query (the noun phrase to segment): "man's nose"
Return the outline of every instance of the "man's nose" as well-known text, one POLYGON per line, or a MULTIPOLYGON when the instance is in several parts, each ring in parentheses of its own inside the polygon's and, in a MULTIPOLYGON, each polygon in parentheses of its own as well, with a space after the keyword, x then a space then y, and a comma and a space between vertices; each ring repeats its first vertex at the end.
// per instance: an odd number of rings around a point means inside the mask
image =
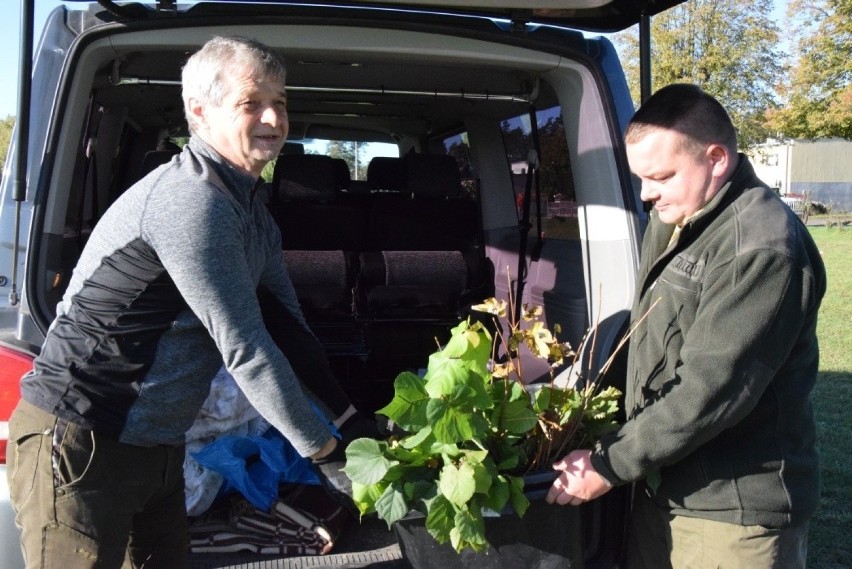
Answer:
POLYGON ((286 111, 281 111, 274 105, 267 105, 263 110, 261 117, 261 121, 265 124, 268 124, 274 126, 278 126, 287 121, 287 116, 286 111))
POLYGON ((645 202, 649 202, 654 200, 658 198, 659 194, 653 184, 643 181, 641 184, 640 196, 641 200, 645 202))

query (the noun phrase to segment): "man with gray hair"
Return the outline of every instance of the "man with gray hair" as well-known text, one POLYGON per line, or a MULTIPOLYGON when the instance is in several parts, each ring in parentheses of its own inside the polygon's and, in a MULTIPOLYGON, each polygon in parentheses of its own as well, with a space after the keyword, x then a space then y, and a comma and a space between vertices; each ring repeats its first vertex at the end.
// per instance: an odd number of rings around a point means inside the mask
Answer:
MULTIPOLYGON (((31 373, 21 380, 22 399, 10 422, 9 476, 12 500, 22 532, 22 546, 28 567, 121 567, 127 558, 134 567, 185 567, 187 534, 183 472, 184 436, 208 393, 213 376, 223 363, 256 409, 287 438, 301 455, 318 459, 331 455, 338 445, 325 420, 313 410, 288 359, 265 328, 256 292, 260 288, 304 330, 308 330, 282 260, 280 236, 273 220, 255 194, 262 168, 279 154, 288 133, 284 64, 274 52, 254 40, 216 37, 189 58, 183 72, 183 100, 192 135, 182 153, 132 186, 109 208, 90 236, 31 373)), ((336 422, 339 426, 355 409, 344 405, 336 422)))

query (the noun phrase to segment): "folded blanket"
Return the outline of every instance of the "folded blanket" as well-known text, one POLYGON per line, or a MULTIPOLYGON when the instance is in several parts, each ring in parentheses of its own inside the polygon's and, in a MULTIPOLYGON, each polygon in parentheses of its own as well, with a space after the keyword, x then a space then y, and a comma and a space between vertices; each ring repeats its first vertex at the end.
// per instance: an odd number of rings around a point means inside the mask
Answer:
POLYGON ((350 518, 347 512, 337 505, 320 487, 293 485, 285 487, 280 496, 272 505, 269 512, 260 511, 242 497, 234 495, 213 508, 204 516, 191 520, 189 533, 190 551, 197 553, 227 553, 246 552, 264 555, 297 556, 324 555, 330 553, 350 518))

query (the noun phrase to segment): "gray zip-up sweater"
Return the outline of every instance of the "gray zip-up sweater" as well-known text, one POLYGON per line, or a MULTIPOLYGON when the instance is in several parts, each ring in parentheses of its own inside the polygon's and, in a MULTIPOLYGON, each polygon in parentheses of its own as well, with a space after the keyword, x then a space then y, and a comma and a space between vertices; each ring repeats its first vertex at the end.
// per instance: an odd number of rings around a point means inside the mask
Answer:
POLYGON ((626 396, 627 422, 617 431, 605 436, 592 456, 593 467, 611 482, 622 483, 647 477, 655 502, 676 514, 744 525, 759 525, 776 528, 799 525, 810 517, 818 503, 819 477, 814 418, 809 396, 818 372, 817 313, 826 288, 825 270, 819 253, 805 226, 756 176, 746 157, 740 154, 740 163, 732 178, 700 213, 688 221, 675 242, 669 243, 674 230, 654 216, 646 233, 632 317, 634 321, 648 314, 630 339, 626 396))
POLYGON ((263 204, 253 198, 256 179, 232 167, 200 139, 194 136, 181 154, 131 187, 108 209, 89 238, 32 371, 22 382, 22 398, 41 408, 100 433, 133 445, 180 445, 209 390, 211 380, 223 362, 253 405, 305 456, 318 452, 330 436, 328 428, 312 409, 290 365, 264 327, 256 295, 257 285, 263 285, 305 324, 282 259, 279 232, 263 204))

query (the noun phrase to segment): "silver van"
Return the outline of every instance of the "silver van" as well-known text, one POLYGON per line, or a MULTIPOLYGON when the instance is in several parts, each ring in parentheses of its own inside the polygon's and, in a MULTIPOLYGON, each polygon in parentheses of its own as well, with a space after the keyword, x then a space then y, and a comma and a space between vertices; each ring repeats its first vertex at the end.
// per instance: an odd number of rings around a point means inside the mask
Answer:
MULTIPOLYGON (((642 21, 680 1, 578 0, 468 2, 459 0, 345 2, 248 1, 120 3, 102 0, 97 3, 70 2, 50 13, 34 52, 24 51, 19 113, 0 188, 0 555, 4 568, 22 565, 5 476, 8 418, 19 397, 19 377, 29 370, 91 229, 116 197, 175 152, 188 135, 180 95, 180 69, 188 56, 215 34, 253 37, 280 51, 288 65, 290 141, 265 179, 264 198, 282 231, 284 253, 304 311, 342 382, 361 408, 376 410, 390 399, 392 379, 402 370, 423 368, 427 355, 474 301, 510 295, 543 308, 548 327, 558 324, 572 344, 578 345, 588 327, 598 329, 595 358, 604 359, 622 331, 628 315, 646 216, 623 154, 622 131, 635 108, 615 51, 608 39, 579 32, 614 32, 642 21)), ((625 495, 614 492, 584 510, 583 540, 587 567, 615 567, 623 544, 625 495)), ((234 563, 234 556, 206 557, 203 567, 234 563)), ((242 567, 269 561, 267 557, 241 556, 242 567)), ((22 0, 26 23, 33 2, 22 0)))

